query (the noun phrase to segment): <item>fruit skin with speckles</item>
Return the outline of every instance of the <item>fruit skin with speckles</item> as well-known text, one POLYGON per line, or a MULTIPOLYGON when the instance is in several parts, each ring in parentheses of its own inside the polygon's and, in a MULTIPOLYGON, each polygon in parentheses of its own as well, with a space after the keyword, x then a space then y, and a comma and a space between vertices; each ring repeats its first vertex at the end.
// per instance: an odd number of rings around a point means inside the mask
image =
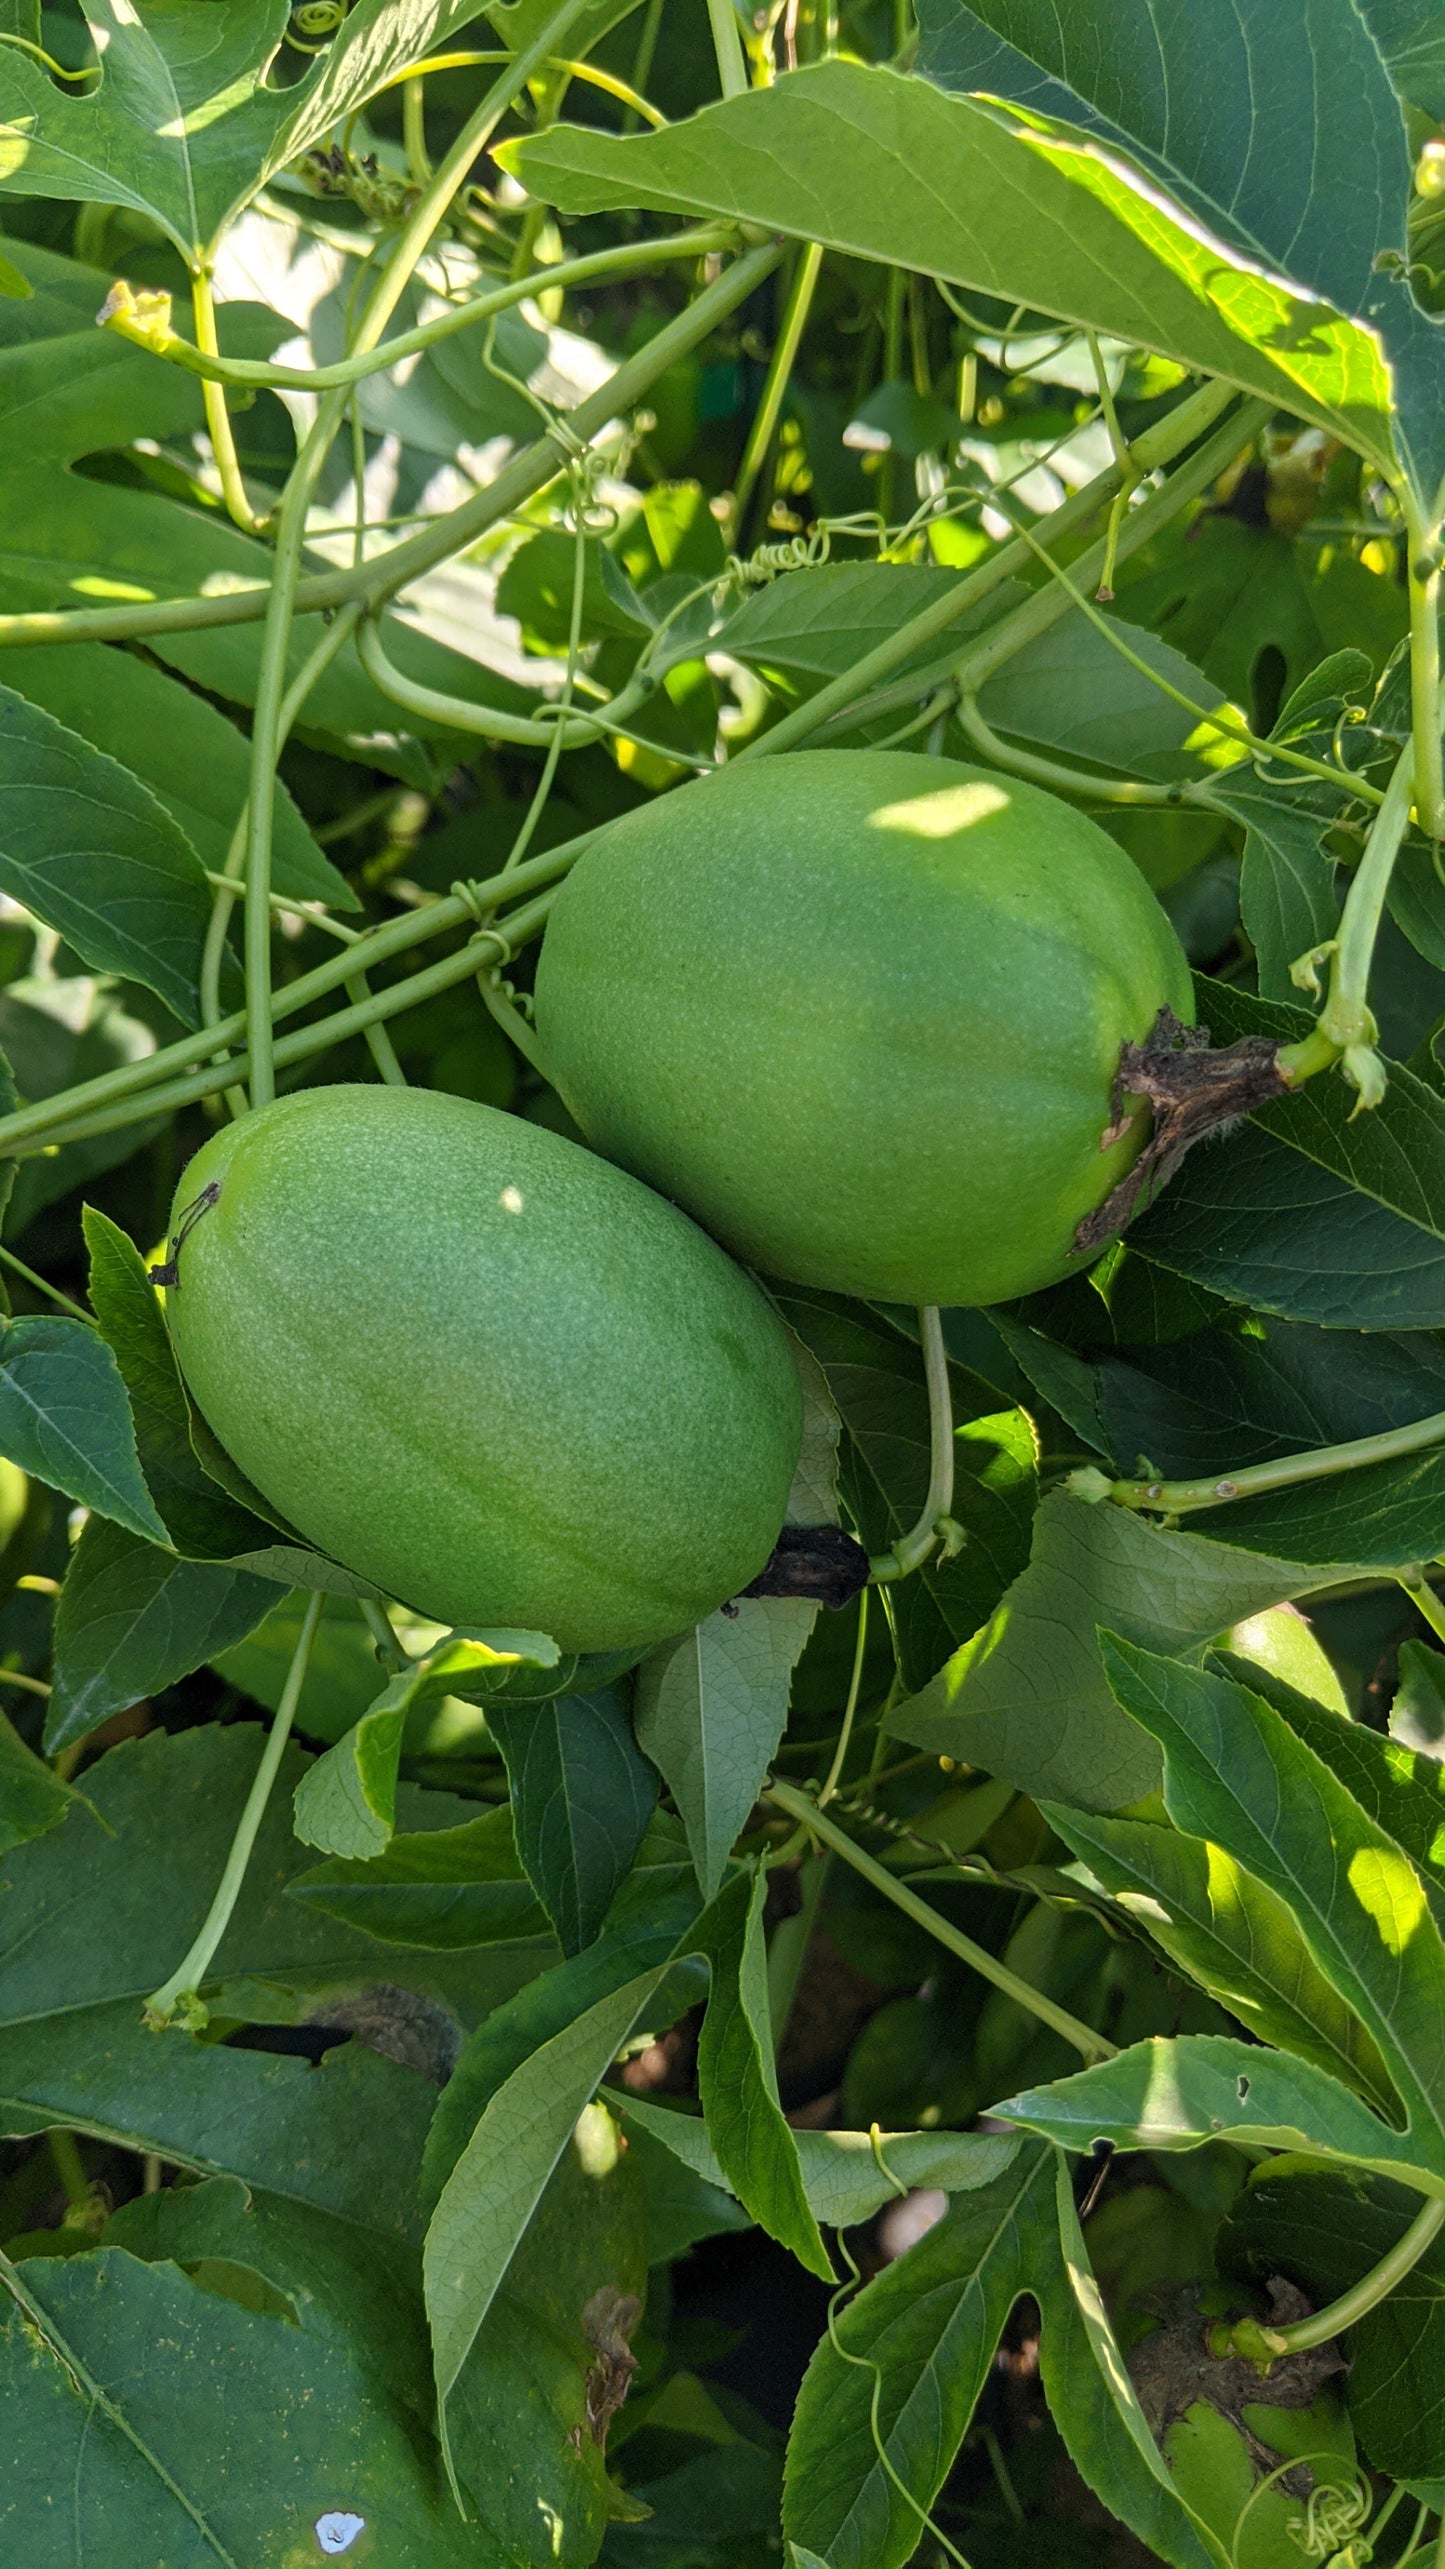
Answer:
POLYGON ((207 1143, 182 1174, 171 1223, 182 1238, 166 1309, 185 1380, 206 1421, 265 1499, 308 1539, 388 1594, 445 1623, 539 1629, 573 1650, 636 1648, 686 1628, 748 1583, 767 1559, 781 1525, 801 1437, 801 1394, 787 1333, 754 1283, 686 1217, 628 1175, 554 1133, 469 1100, 411 1088, 334 1086, 305 1090, 245 1117, 207 1143), (186 1226, 187 1212, 212 1184, 217 1197, 186 1226))
POLYGON ((550 918, 537 978, 535 1020, 544 1061, 574 1118, 595 1147, 670 1195, 747 1263, 795 1282, 897 1303, 987 1304, 1029 1293, 1073 1271, 1073 1233, 1131 1167, 1149 1131, 1143 1103, 1122 1136, 1102 1151, 1122 1045, 1144 1042, 1162 1009, 1194 1018, 1188 963, 1164 913, 1120 847, 1083 814, 1037 788, 993 772, 906 752, 821 751, 742 764, 641 807, 611 825, 571 872, 550 918))

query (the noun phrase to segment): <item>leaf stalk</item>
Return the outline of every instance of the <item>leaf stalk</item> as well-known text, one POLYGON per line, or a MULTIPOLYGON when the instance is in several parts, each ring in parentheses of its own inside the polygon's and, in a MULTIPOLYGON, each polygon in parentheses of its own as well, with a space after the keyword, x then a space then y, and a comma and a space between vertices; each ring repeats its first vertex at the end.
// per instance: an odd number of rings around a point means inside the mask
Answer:
POLYGON ((870 1885, 982 1977, 1062 2037, 1088 2064, 1113 2059, 1117 2049, 1106 2037, 1080 2021, 951 1924, 915 1892, 859 1848, 845 1830, 800 1789, 774 1778, 760 1797, 805 1826, 818 1841, 840 1857, 870 1885))
POLYGON ((1402 1458, 1445 1443, 1445 1411, 1398 1428, 1272 1460, 1204 1480, 1112 1479, 1098 1466, 1089 1465, 1069 1474, 1063 1486, 1075 1497, 1091 1504, 1106 1500, 1131 1509, 1176 1516, 1402 1458))
POLYGON ((212 1903, 197 1937, 176 1970, 146 2001, 145 2022, 154 2030, 164 2030, 179 2013, 187 2032, 201 2030, 209 2016, 198 1992, 234 1912, 297 1709, 324 1600, 318 1590, 308 1600, 279 1704, 212 1903))

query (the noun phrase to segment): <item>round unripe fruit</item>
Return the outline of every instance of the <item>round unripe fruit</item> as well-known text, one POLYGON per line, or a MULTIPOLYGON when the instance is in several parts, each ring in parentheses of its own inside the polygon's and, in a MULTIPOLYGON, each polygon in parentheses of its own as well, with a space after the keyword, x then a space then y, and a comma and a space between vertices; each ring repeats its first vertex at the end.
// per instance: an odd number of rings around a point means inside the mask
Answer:
POLYGON ((589 1141, 680 1203, 738 1255, 773 1276, 900 1303, 986 1304, 1028 1293, 1071 1272, 1074 1230, 1130 1168, 1149 1130, 1142 1106, 1122 1138, 1101 1151, 1123 1044, 1144 1041, 1166 1004, 1184 1022, 1194 1014, 1187 961, 1162 910, 1121 848, 1085 816, 1028 783, 907 752, 823 751, 741 765, 626 814, 583 856, 563 888, 549 923, 536 983, 537 1028, 546 1068, 589 1141))
POLYGON ((684 1629, 748 1583, 767 1559, 781 1526, 801 1436, 801 1391, 786 1332, 754 1284, 689 1220, 629 1176, 561 1137, 476 1102, 411 1088, 338 1086, 307 1090, 242 1119, 207 1144, 182 1175, 172 1224, 182 1239, 166 1308, 183 1374, 208 1424, 259 1491, 301 1534, 388 1594, 449 1625, 529 1627, 577 1651, 641 1646, 684 1629))

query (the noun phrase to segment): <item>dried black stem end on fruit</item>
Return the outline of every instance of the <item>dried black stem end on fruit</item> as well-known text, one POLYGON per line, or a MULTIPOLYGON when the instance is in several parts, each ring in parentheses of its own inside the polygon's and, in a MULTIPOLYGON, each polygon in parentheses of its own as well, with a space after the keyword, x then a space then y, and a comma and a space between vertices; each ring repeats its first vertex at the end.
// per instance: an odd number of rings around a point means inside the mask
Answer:
POLYGON ((814 1600, 836 1611, 847 1605, 867 1585, 870 1574, 869 1554, 841 1527, 827 1525, 813 1528, 783 1527, 768 1563, 743 1593, 746 1597, 787 1597, 814 1600))
POLYGON ((1161 1011, 1144 1045, 1124 1045, 1113 1089, 1114 1120, 1100 1139, 1101 1150, 1111 1147, 1128 1129, 1130 1099, 1146 1098, 1153 1112, 1153 1133, 1134 1164, 1097 1210, 1080 1222, 1073 1238, 1074 1253, 1095 1254, 1162 1190, 1195 1143, 1262 1106, 1296 1093, 1278 1068, 1278 1045, 1267 1037, 1246 1038, 1215 1051, 1208 1028, 1184 1026, 1167 1007, 1161 1011))
POLYGON ((183 1212, 178 1227, 169 1244, 169 1255, 164 1262, 148 1269, 148 1280, 153 1284, 172 1290, 179 1286, 179 1256, 181 1248, 195 1226, 219 1199, 221 1189, 220 1180, 211 1180, 183 1212))

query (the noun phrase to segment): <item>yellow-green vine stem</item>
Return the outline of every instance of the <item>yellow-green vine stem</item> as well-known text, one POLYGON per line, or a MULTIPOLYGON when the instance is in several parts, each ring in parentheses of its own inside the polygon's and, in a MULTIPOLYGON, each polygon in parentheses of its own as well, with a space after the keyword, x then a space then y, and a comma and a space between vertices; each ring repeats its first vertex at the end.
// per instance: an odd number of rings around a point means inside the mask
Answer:
MULTIPOLYGON (((214 1028, 220 1019, 220 980, 230 922, 242 886, 248 833, 249 800, 232 835, 220 883, 215 884, 213 903, 203 947, 199 983, 201 1024, 214 1028)), ((278 755, 316 681, 346 642, 361 614, 360 605, 353 604, 339 611, 329 622, 283 700, 278 721, 278 755)), ((243 1091, 236 1090, 229 1100, 233 1114, 245 1113, 248 1101, 243 1091)))
POLYGON ((1401 494, 1406 527, 1412 709, 1413 796, 1419 828, 1436 842, 1445 836, 1445 780, 1442 776, 1440 617, 1442 552, 1440 527, 1427 524, 1407 492, 1401 494))
MULTIPOLYGON (((271 1050, 271 917, 269 900, 274 788, 288 648, 311 500, 347 407, 348 394, 335 390, 323 398, 288 480, 277 513, 276 557, 265 616, 253 724, 246 866, 245 964, 251 1106, 264 1108, 275 1095, 271 1050)), ((351 354, 365 354, 376 347, 410 279, 487 140, 539 66, 583 12, 589 0, 565 0, 533 44, 521 47, 470 117, 409 215, 366 306, 351 354)))
POLYGON ((733 0, 707 0, 709 17, 721 90, 725 99, 744 94, 749 86, 746 62, 733 0))
POLYGON ((794 271, 761 396, 748 437, 731 500, 728 523, 732 544, 739 545, 755 485, 770 452, 786 391, 811 308, 823 256, 822 245, 810 242, 804 246, 794 271))
POLYGON ((1024 2009, 1058 2033, 1091 2065, 1113 2058, 1117 2048, 1093 2028, 1088 2027, 959 1930, 908 1886, 860 1848, 845 1830, 800 1789, 774 1778, 766 1787, 761 1798, 807 1828, 816 1839, 840 1857, 870 1885, 961 1960, 1024 2009))
POLYGON ((1431 2197, 1389 2253, 1351 2289, 1327 2307, 1300 2321, 1276 2329, 1249 2317, 1230 2323, 1220 2323, 1209 2332, 1209 2352, 1218 2359, 1241 2357, 1265 2369, 1282 2358, 1323 2346, 1368 2316, 1410 2274, 1445 2223, 1445 2200, 1431 2197))
POLYGON ((1400 1585, 1423 1618, 1441 1640, 1445 1642, 1445 1605, 1428 1583, 1423 1565, 1398 1573, 1400 1585))
POLYGON ((198 1994, 234 1911, 297 1709, 324 1600, 315 1590, 308 1601, 277 1710, 212 1903, 197 1937, 176 1970, 147 2000, 144 2020, 155 2030, 165 2029, 179 2013, 187 2030, 197 2030, 207 2022, 207 2012, 198 1994))
POLYGON ((683 233, 591 253, 507 281, 375 346, 322 366, 279 365, 268 361, 223 357, 188 343, 147 306, 117 298, 103 326, 206 380, 240 389, 297 389, 316 393, 348 388, 429 349, 460 331, 492 318, 543 291, 567 291, 614 277, 630 279, 656 265, 698 259, 737 247, 740 236, 736 226, 715 222, 683 233))
MULTIPOLYGON (((205 380, 202 386, 204 413, 225 506, 236 525, 249 534, 258 534, 262 523, 251 508, 239 462, 224 387, 214 380, 205 380)), ((197 344, 202 353, 213 357, 218 351, 215 311, 209 270, 202 265, 192 272, 192 302, 197 344)))
MULTIPOLYGON (((911 619, 739 753, 739 761, 783 753, 825 727, 836 716, 851 711, 868 694, 932 644, 941 643, 951 627, 1030 563, 1029 548, 1020 537, 1003 545, 926 610, 911 619)), ((1135 521, 1157 508, 1151 528, 1182 506, 1215 478, 1268 411, 1263 403, 1248 404, 1132 515, 1135 521)), ((1134 452, 1142 470, 1159 469, 1203 437, 1237 398, 1230 387, 1211 382, 1139 439, 1134 452)), ((1117 472, 1112 465, 1055 512, 1049 523, 1056 544, 1088 525, 1117 489, 1117 472)), ((916 684, 899 702, 914 701, 925 690, 916 684)))
MULTIPOLYGON (((273 1062, 280 1069, 323 1053, 352 1036, 458 985, 541 931, 551 899, 544 894, 521 911, 507 916, 504 932, 485 929, 456 952, 432 966, 273 1042, 273 1062)), ((165 1114, 197 1101, 247 1077, 250 1056, 243 1051, 146 1092, 142 1103, 131 1097, 87 1114, 58 1120, 53 1132, 20 1156, 122 1127, 142 1115, 165 1114)), ((354 946, 341 957, 341 980, 348 980, 356 968, 354 946)))
MULTIPOLYGON (((588 832, 530 860, 504 887, 487 881, 468 889, 468 897, 446 896, 364 932, 346 954, 331 957, 276 993, 274 1014, 278 1019, 305 1007, 343 985, 353 971, 381 964, 425 941, 483 919, 505 898, 530 893, 564 875, 596 833, 588 832)), ((0 1141, 13 1155, 26 1156, 47 1148, 62 1105, 66 1121, 78 1114, 126 1103, 135 1118, 151 1114, 153 1090, 168 1087, 173 1075, 195 1064, 211 1044, 231 1045, 245 1033, 245 1015, 239 1010, 205 1030, 205 1039, 187 1035, 145 1057, 76 1085, 61 1097, 37 1102, 0 1119, 0 1141)), ((395 993, 397 1005, 408 1004, 395 993)))
POLYGON ((1406 1426, 1354 1440, 1302 1452, 1202 1480, 1113 1480, 1098 1466, 1085 1466, 1069 1475, 1064 1485, 1074 1497, 1091 1503, 1107 1500, 1124 1507, 1174 1516, 1353 1471, 1445 1444, 1445 1415, 1442 1411, 1406 1426))
POLYGON ((953 1534, 949 1518, 954 1488, 954 1431, 948 1362, 939 1309, 934 1306, 923 1306, 918 1316, 928 1395, 930 1428, 930 1480, 920 1516, 912 1528, 888 1551, 869 1562, 872 1582, 881 1585, 909 1575, 929 1557, 942 1539, 947 1544, 953 1534))
POLYGON ((1200 782, 1184 781, 1165 785, 1089 774, 1014 746, 999 737, 982 715, 972 692, 960 696, 956 711, 960 728, 992 763, 1059 792, 1110 805, 1170 808, 1209 806, 1208 786, 1200 782))

